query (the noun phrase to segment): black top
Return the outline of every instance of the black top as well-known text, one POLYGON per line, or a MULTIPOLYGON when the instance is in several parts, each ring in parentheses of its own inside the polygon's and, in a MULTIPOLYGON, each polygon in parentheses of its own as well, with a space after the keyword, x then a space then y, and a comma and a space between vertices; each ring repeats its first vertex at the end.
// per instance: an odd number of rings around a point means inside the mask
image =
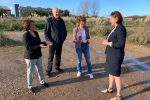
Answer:
POLYGON ((48 18, 46 22, 45 29, 44 33, 46 41, 50 41, 54 43, 52 44, 63 44, 64 40, 66 39, 67 35, 66 27, 64 21, 60 16, 58 20, 56 20, 53 16, 49 18, 48 18))
POLYGON ((107 56, 116 57, 124 57, 125 52, 124 51, 126 39, 126 29, 122 24, 121 22, 119 25, 118 23, 118 25, 112 34, 109 36, 108 41, 109 42, 113 42, 112 45, 112 47, 111 47, 107 45, 106 50, 105 52, 107 56))
POLYGON ((37 37, 33 37, 29 31, 28 30, 25 34, 24 32, 23 39, 23 43, 25 47, 24 58, 27 59, 37 59, 42 56, 40 44, 41 44, 40 36, 39 38, 38 32, 34 31, 34 32, 36 36, 37 37))

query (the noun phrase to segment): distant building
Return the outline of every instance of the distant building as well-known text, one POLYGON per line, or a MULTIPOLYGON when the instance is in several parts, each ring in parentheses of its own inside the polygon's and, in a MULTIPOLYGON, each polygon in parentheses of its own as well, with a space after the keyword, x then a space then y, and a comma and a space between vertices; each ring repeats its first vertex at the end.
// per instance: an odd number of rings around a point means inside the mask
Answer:
POLYGON ((6 10, 7 15, 10 16, 11 14, 11 9, 6 6, 0 6, 0 8, 4 9, 5 10, 6 10))
POLYGON ((38 8, 29 6, 25 7, 18 6, 20 5, 18 4, 14 4, 15 12, 15 17, 22 17, 24 10, 27 9, 31 12, 34 10, 38 10, 43 9, 44 12, 45 10, 45 12, 49 10, 52 11, 52 9, 50 8, 46 8, 36 7, 38 8))

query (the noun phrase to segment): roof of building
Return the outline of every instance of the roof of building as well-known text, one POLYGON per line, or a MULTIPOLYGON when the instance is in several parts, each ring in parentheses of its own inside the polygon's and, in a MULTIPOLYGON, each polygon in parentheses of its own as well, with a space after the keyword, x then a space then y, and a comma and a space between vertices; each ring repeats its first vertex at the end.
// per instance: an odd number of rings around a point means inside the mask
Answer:
POLYGON ((53 10, 50 8, 48 8, 36 7, 27 6, 27 7, 20 6, 19 8, 27 8, 40 9, 50 9, 53 10))
POLYGON ((6 6, 0 6, 0 8, 4 9, 5 10, 12 10, 6 6))

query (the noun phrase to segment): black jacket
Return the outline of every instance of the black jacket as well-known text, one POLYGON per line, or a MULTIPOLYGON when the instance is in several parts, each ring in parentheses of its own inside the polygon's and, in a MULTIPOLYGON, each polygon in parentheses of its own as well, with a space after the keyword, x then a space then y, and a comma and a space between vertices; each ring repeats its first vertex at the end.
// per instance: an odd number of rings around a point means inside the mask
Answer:
POLYGON ((122 23, 118 24, 118 25, 113 33, 109 36, 108 41, 108 42, 112 42, 110 41, 114 42, 112 43, 112 47, 111 47, 108 45, 107 44, 106 51, 105 52, 107 56, 116 57, 124 57, 125 52, 124 51, 126 39, 126 30, 124 26, 123 27, 122 23))
POLYGON ((44 33, 46 41, 50 41, 54 43, 52 44, 63 44, 64 40, 66 39, 67 35, 66 27, 64 21, 60 16, 58 20, 56 20, 53 16, 49 18, 48 18, 46 22, 45 29, 44 33))
POLYGON ((24 58, 27 59, 37 59, 42 56, 40 44, 41 44, 40 36, 39 38, 38 32, 34 31, 34 32, 36 36, 37 37, 33 37, 30 32, 26 31, 28 32, 24 33, 23 38, 23 43, 25 47, 24 58))

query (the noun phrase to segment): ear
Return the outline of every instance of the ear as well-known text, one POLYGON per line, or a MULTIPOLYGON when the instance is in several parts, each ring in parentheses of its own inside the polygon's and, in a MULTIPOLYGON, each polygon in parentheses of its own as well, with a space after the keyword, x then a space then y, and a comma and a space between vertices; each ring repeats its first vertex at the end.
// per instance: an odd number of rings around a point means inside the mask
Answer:
POLYGON ((116 23, 118 24, 118 17, 114 18, 116 19, 116 23))

